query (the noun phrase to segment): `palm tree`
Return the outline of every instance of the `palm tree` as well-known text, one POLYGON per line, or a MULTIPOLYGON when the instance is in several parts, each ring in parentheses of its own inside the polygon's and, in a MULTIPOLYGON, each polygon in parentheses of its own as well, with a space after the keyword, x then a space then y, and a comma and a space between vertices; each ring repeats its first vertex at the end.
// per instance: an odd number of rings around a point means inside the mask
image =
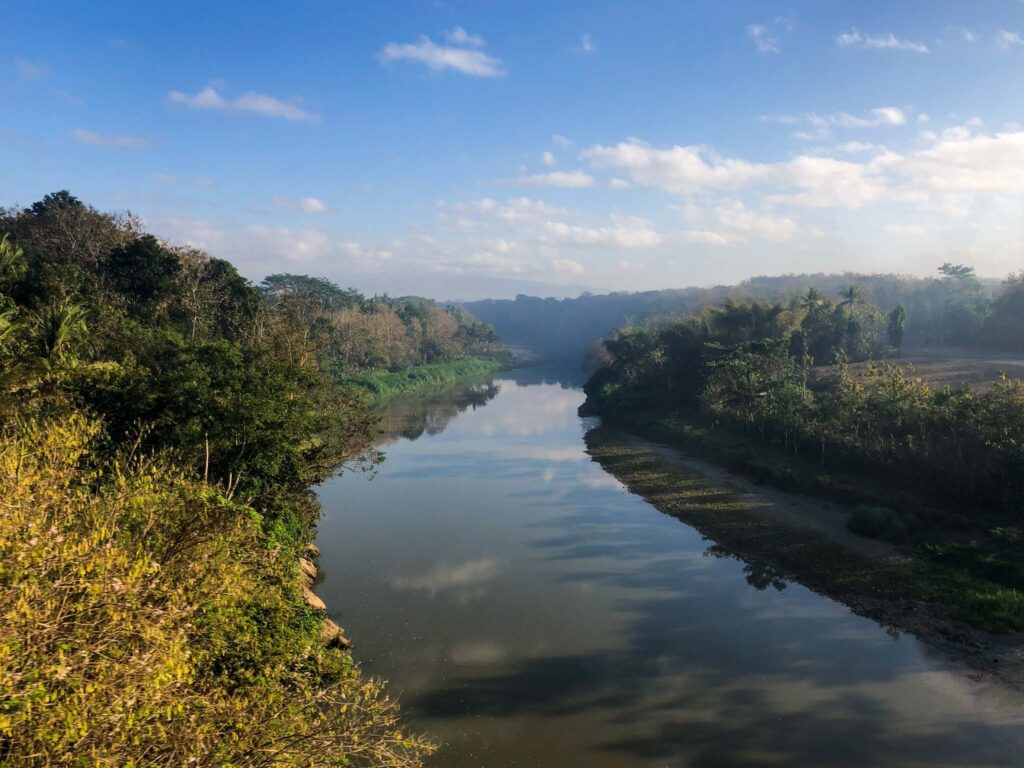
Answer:
POLYGON ((825 304, 825 296, 816 287, 810 287, 807 291, 805 295, 800 298, 801 307, 809 312, 817 309, 821 307, 825 304))
POLYGON ((839 305, 849 307, 852 311, 857 304, 863 303, 864 299, 864 293, 862 288, 857 284, 852 284, 840 292, 840 296, 844 299, 839 305))
POLYGON ((35 315, 35 319, 37 347, 40 353, 39 357, 46 367, 52 370, 56 368, 74 365, 76 354, 86 347, 88 340, 88 329, 85 310, 78 306, 67 302, 52 302, 35 315))

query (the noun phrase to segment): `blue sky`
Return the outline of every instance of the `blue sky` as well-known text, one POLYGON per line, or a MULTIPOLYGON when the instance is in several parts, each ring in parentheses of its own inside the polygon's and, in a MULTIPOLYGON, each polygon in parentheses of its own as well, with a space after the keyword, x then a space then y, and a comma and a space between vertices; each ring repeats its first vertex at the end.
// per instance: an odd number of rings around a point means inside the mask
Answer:
POLYGON ((658 288, 733 282, 755 274, 849 270, 928 274, 947 259, 974 264, 982 275, 1001 276, 1023 268, 1024 203, 1024 4, 1016 0, 961 2, 590 2, 323 2, 288 3, 0 2, 6 30, 0 121, 0 205, 27 204, 61 187, 102 209, 131 209, 157 234, 232 260, 253 280, 273 271, 308 272, 369 290, 451 297, 658 288))

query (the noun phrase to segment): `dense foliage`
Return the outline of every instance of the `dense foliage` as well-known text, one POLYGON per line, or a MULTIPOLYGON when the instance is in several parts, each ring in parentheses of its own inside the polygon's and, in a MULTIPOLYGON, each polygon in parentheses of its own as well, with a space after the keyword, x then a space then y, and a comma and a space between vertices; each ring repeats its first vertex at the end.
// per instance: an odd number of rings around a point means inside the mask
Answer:
POLYGON ((0 520, 0 763, 7 765, 417 765, 427 747, 397 730, 396 709, 377 683, 361 678, 347 654, 321 640, 324 615, 303 603, 299 559, 319 512, 309 488, 343 463, 373 460, 370 417, 363 395, 339 386, 329 365, 332 346, 348 341, 330 325, 335 309, 308 310, 314 299, 297 290, 271 303, 229 264, 192 249, 174 247, 146 234, 132 216, 103 214, 62 191, 26 208, 0 212, 0 488, 6 508, 0 520))
MULTIPOLYGON (((931 388, 908 367, 872 361, 855 371, 849 366, 850 355, 878 357, 887 341, 899 343, 903 312, 890 313, 887 321, 849 288, 834 307, 816 293, 788 306, 732 302, 687 318, 616 331, 606 340, 603 364, 587 381, 585 409, 627 426, 652 418, 673 423, 671 439, 686 431, 698 449, 721 452, 731 464, 784 487, 817 492, 832 490, 831 497, 848 502, 883 503, 886 509, 863 508, 850 520, 853 529, 899 542, 912 536, 935 559, 952 562, 1001 586, 1024 591, 1021 508, 1024 503, 1024 382, 1001 377, 979 392, 964 387, 931 388), (831 368, 812 370, 810 364, 826 341, 835 345, 827 359, 831 368), (713 434, 723 430, 736 448, 719 451, 713 434)), ((999 617, 1004 626, 1024 626, 1024 613, 999 617)))
POLYGON ((833 457, 935 487, 972 503, 1005 510, 1017 510, 1024 501, 1024 382, 1002 378, 981 394, 964 388, 934 390, 912 375, 912 371, 890 363, 869 364, 863 373, 852 374, 848 362, 881 355, 889 339, 898 338, 899 312, 888 322, 851 287, 836 306, 814 291, 788 307, 731 301, 689 318, 617 331, 605 343, 609 359, 587 382, 588 406, 607 415, 635 407, 698 408, 706 415, 753 433, 766 441, 778 441, 785 451, 811 453, 826 462, 833 457), (830 375, 811 377, 810 364, 830 348, 824 360, 834 364, 830 375))
POLYGON ((627 324, 641 324, 651 318, 668 315, 679 317, 730 299, 740 303, 760 301, 787 306, 812 292, 822 297, 837 297, 852 284, 858 285, 886 317, 902 305, 906 314, 904 334, 907 345, 922 346, 949 345, 1023 349, 1024 337, 1018 314, 1010 311, 1023 292, 1019 278, 1013 278, 1001 288, 996 281, 978 279, 970 267, 944 263, 933 278, 916 278, 896 275, 812 274, 753 278, 737 285, 600 295, 586 293, 573 300, 519 296, 514 300, 484 300, 464 304, 473 314, 494 327, 506 343, 523 346, 553 358, 579 361, 592 342, 627 324), (560 333, 552 334, 550 328, 558 328, 560 333))
POLYGON ((261 287, 276 311, 295 317, 299 325, 310 329, 311 340, 319 346, 323 365, 342 378, 365 370, 384 370, 394 372, 414 366, 435 364, 471 356, 493 356, 499 349, 498 337, 490 326, 477 320, 464 309, 456 306, 441 307, 434 301, 417 297, 392 298, 385 295, 367 298, 354 289, 341 289, 324 279, 290 274, 279 274, 266 277, 261 287))

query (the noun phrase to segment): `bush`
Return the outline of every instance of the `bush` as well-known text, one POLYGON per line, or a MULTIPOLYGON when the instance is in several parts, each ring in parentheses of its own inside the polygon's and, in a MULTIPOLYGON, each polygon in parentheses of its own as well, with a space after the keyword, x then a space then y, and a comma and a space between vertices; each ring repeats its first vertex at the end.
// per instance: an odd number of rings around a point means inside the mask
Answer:
POLYGON ((861 505, 855 508, 851 514, 847 526, 850 531, 867 538, 878 539, 897 544, 904 542, 916 527, 915 522, 911 516, 902 516, 897 512, 888 508, 861 505))
POLYGON ((322 617, 301 602, 297 570, 279 548, 267 548, 260 516, 162 460, 96 461, 100 427, 78 414, 58 420, 6 430, 0 443, 0 493, 6 502, 0 520, 0 764, 7 766, 247 766, 328 766, 413 768, 430 749, 422 741, 402 735, 397 723, 397 708, 378 682, 361 677, 346 653, 319 640, 322 617))

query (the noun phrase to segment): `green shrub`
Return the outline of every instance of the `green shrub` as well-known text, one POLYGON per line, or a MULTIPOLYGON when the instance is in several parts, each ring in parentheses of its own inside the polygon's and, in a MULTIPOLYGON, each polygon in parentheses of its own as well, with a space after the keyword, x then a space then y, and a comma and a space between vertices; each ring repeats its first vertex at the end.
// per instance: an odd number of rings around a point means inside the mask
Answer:
POLYGON ((878 539, 898 544, 904 542, 913 531, 916 526, 916 521, 909 515, 902 516, 897 512, 888 508, 862 505, 855 508, 851 514, 847 526, 850 531, 867 538, 878 539))

